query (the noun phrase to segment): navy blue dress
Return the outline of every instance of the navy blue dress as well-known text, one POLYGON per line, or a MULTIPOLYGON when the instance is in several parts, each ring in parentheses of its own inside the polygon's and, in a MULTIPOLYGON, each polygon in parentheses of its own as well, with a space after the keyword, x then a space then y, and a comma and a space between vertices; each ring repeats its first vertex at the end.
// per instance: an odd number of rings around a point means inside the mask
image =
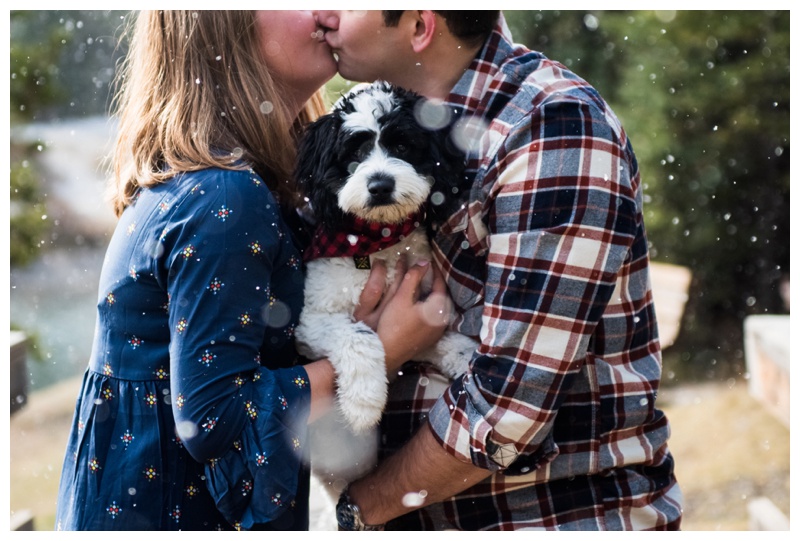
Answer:
POLYGON ((77 403, 59 489, 56 528, 70 530, 308 529, 308 473, 305 460, 306 426, 311 399, 307 371, 296 363, 293 333, 303 302, 303 273, 301 256, 271 192, 255 172, 211 169, 183 174, 153 189, 143 189, 122 215, 108 249, 99 285, 98 314, 93 350, 77 403))

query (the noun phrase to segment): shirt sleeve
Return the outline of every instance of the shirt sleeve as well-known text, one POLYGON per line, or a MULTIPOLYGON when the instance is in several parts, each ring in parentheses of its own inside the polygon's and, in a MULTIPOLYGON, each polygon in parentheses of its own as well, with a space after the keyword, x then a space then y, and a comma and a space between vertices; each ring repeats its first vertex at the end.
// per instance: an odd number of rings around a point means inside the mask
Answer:
POLYGON ((480 467, 509 474, 529 473, 553 459, 558 453, 551 430, 568 385, 584 363, 589 341, 615 288, 617 274, 628 254, 636 229, 637 204, 632 189, 626 150, 606 116, 595 105, 567 98, 543 105, 511 130, 488 165, 483 181, 485 201, 481 227, 485 227, 486 270, 480 344, 471 362, 471 370, 454 383, 430 411, 431 429, 448 452, 480 467))
MULTIPOLYGON (((291 308, 271 286, 277 260, 290 241, 281 222, 278 206, 268 189, 252 172, 214 171, 204 173, 177 207, 162 236, 165 253, 163 258, 169 301, 171 393, 178 436, 192 457, 206 464, 207 485, 226 519, 246 529, 256 523, 271 521, 291 506, 297 489, 310 402, 310 389, 306 371, 301 367, 270 370, 270 349, 262 346, 268 326, 286 325, 298 315, 284 312, 276 323, 276 305, 287 311, 291 308)), ((188 175, 180 181, 187 182, 194 176, 188 175)))

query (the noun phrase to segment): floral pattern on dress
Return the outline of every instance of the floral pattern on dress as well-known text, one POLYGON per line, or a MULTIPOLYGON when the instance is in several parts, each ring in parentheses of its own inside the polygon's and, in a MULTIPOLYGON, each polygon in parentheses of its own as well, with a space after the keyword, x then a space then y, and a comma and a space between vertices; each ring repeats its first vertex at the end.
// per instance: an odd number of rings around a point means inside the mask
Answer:
MULTIPOLYGON (((187 173, 151 188, 140 188, 134 201, 123 213, 109 245, 100 279, 95 346, 79 399, 62 470, 56 524, 65 530, 251 529, 255 522, 268 522, 290 509, 298 483, 306 473, 301 458, 290 451, 303 445, 310 393, 304 369, 292 366, 296 355, 291 335, 302 305, 302 261, 267 185, 252 172, 211 170, 187 173), (280 304, 290 312, 289 320, 273 328, 260 316, 265 299, 277 303, 271 291, 280 291, 280 304), (230 442, 227 453, 197 462, 191 457, 203 451, 204 440, 230 442), (225 388, 239 407, 203 407, 219 398, 205 390, 225 388), (255 498, 255 494, 277 494, 282 507, 278 509, 269 497, 255 498), (237 434, 231 428, 243 426, 230 415, 247 421, 237 434), (91 486, 97 492, 90 495, 84 489, 91 486), (170 373, 181 375, 171 383, 170 373)), ((307 528, 307 508, 300 504, 293 527, 307 528)))

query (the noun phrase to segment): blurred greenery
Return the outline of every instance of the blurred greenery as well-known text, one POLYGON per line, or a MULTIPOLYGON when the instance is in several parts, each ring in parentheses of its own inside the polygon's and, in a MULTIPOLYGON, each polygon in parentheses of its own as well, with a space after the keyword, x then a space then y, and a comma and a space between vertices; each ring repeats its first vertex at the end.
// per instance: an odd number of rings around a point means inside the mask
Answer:
MULTIPOLYGON (((515 39, 559 61, 596 86, 622 120, 639 158, 645 195, 645 219, 654 260, 682 265, 692 269, 693 281, 679 339, 665 352, 665 368, 676 380, 737 377, 744 373, 742 325, 746 315, 787 313, 779 291, 789 272, 789 11, 749 11, 506 11, 506 17, 515 39)), ((115 44, 125 11, 11 11, 11 124, 101 114, 107 110, 115 62, 125 50, 115 44)), ((37 196, 36 152, 12 162, 12 251, 35 245, 43 212, 37 196)), ((352 83, 337 77, 328 86, 333 100, 352 83)))
POLYGON ((47 232, 49 222, 43 219, 46 214, 45 206, 41 197, 38 174, 33 156, 40 145, 33 145, 25 146, 12 143, 10 177, 10 261, 12 267, 26 265, 35 259, 43 237, 47 232))
MULTIPOLYGON (((110 98, 110 86, 116 60, 124 51, 124 46, 119 48, 116 40, 125 11, 10 11, 10 118, 12 127, 31 122, 56 122, 62 118, 106 113, 110 98)), ((38 157, 47 150, 42 143, 25 144, 16 140, 12 129, 10 176, 10 199, 11 203, 10 236, 11 266, 16 267, 30 264, 48 244, 41 242, 48 231, 48 222, 42 219, 47 213, 40 169, 37 165, 38 157)))

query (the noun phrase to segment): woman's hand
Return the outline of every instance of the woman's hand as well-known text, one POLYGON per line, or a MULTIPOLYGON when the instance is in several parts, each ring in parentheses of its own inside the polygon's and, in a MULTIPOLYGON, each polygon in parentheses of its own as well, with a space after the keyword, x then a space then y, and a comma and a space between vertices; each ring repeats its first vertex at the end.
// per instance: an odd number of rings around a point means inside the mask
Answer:
POLYGON ((440 272, 428 262, 421 262, 406 270, 405 260, 400 260, 397 265, 394 283, 386 294, 380 295, 386 274, 385 264, 374 266, 366 287, 360 298, 360 304, 354 313, 354 318, 366 323, 376 331, 382 342, 386 353, 386 366, 389 373, 396 371, 403 363, 413 358, 416 353, 429 347, 441 338, 452 316, 452 304, 446 292, 446 285, 440 272), (420 285, 428 272, 433 272, 433 282, 431 292, 424 300, 420 300, 420 285))

